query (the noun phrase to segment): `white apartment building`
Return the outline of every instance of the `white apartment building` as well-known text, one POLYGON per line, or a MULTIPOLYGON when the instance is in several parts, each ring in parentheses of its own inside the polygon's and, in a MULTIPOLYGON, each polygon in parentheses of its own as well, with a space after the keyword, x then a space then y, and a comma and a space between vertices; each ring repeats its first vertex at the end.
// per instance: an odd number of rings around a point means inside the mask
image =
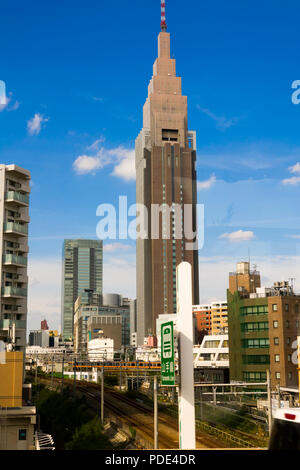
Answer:
POLYGON ((26 342, 27 298, 28 279, 27 274, 28 234, 29 214, 30 172, 15 165, 8 165, 0 164, 0 267, 1 296, 0 325, 0 340, 7 344, 8 349, 12 349, 25 352, 26 342))

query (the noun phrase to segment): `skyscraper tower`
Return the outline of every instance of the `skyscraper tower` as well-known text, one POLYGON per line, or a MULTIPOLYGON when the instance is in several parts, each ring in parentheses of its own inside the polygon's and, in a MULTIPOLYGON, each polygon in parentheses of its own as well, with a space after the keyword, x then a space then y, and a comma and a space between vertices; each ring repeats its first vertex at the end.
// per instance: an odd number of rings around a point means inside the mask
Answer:
POLYGON ((187 261, 192 265, 193 281, 193 304, 197 303, 199 295, 198 264, 198 249, 187 249, 187 242, 192 241, 185 232, 196 232, 196 208, 197 198, 196 175, 196 132, 188 131, 187 118, 187 97, 181 94, 181 78, 176 76, 175 59, 170 59, 170 34, 166 32, 165 2, 162 0, 162 8, 161 31, 158 37, 158 56, 153 67, 153 76, 148 87, 148 95, 143 110, 143 127, 136 141, 135 147, 136 159, 136 192, 137 204, 143 204, 147 209, 148 238, 137 238, 137 319, 138 325, 137 338, 138 344, 142 344, 144 336, 156 333, 156 319, 159 314, 176 312, 176 266, 183 261, 187 261), (153 206, 161 206, 159 234, 155 239, 151 234, 154 223, 153 206), (178 216, 177 208, 182 208, 182 216, 178 216), (178 229, 183 237, 178 237, 178 229), (184 207, 189 208, 186 213, 184 207))
POLYGON ((74 240, 70 239, 64 240, 63 251, 62 296, 62 328, 63 338, 67 339, 73 337, 74 313, 74 304, 80 294, 82 297, 82 303, 89 303, 90 291, 102 295, 103 258, 103 244, 102 240, 94 240, 80 239, 74 240))

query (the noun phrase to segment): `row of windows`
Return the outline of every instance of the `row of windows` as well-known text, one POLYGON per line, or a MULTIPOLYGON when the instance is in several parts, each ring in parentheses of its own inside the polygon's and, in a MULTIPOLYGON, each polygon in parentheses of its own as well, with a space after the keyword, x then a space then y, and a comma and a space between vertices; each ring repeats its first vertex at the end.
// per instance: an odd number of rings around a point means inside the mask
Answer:
POLYGON ((267 379, 266 372, 245 372, 244 370, 243 375, 243 380, 246 381, 250 382, 254 382, 259 381, 257 382, 264 381, 267 379))
POLYGON ((255 331, 259 331, 268 330, 268 322, 251 322, 247 323, 243 323, 241 326, 243 332, 255 331))
POLYGON ((261 305, 257 306, 253 306, 241 307, 241 314, 244 315, 263 314, 267 314, 268 312, 268 306, 266 305, 261 305))
MULTIPOLYGON (((284 310, 285 312, 289 312, 290 310, 290 305, 288 304, 284 304, 284 310)), ((299 313, 299 304, 295 304, 294 307, 294 311, 295 313, 299 313)), ((272 304, 272 311, 278 311, 278 304, 272 304)))
POLYGON ((246 364, 269 364, 270 362, 270 356, 268 355, 243 355, 243 363, 246 364))
POLYGON ((268 348, 269 346, 269 338, 253 338, 249 339, 246 339, 242 340, 242 347, 245 348, 268 348))

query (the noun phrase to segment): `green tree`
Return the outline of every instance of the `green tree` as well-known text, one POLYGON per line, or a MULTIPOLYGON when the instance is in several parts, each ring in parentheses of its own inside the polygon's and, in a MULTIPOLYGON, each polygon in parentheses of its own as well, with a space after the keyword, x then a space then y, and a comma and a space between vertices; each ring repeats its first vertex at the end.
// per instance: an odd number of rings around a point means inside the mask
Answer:
POLYGON ((95 418, 84 424, 79 428, 75 432, 71 441, 65 445, 65 450, 110 450, 114 448, 108 439, 103 433, 103 429, 100 422, 99 418, 95 417, 95 418))

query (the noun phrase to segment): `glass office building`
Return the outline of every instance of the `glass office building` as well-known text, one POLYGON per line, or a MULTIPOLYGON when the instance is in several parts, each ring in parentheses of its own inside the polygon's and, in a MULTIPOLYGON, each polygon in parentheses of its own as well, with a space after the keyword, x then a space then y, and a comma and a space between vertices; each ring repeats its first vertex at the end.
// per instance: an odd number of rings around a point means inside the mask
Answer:
POLYGON ((82 295, 82 302, 85 298, 88 304, 88 291, 91 290, 96 293, 102 295, 103 277, 103 242, 99 240, 78 239, 74 240, 69 239, 64 241, 63 247, 62 280, 62 333, 65 340, 73 337, 74 311, 74 304, 79 295, 82 295))

